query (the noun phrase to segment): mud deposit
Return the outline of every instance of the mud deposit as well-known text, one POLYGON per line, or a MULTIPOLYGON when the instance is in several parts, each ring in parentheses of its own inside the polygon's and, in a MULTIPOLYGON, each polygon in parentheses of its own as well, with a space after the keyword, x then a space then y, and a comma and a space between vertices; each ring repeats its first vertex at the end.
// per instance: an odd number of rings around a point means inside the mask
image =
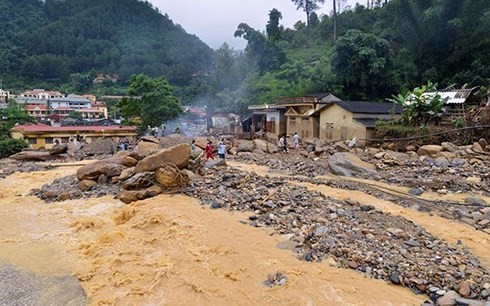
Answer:
MULTIPOLYGON (((163 195, 129 205, 125 205, 109 196, 98 198, 70 200, 48 204, 28 194, 32 190, 61 177, 74 174, 78 167, 63 167, 48 171, 15 174, 0 180, 0 213, 2 220, 0 231, 0 262, 3 267, 31 275, 38 280, 55 279, 72 275, 77 277, 90 305, 267 305, 419 305, 427 297, 415 295, 408 289, 369 278, 350 270, 331 267, 327 262, 315 263, 300 261, 293 252, 276 247, 285 240, 265 228, 255 228, 247 225, 248 215, 204 208, 196 199, 179 195, 163 195), (263 282, 276 273, 286 276, 288 280, 281 286, 265 286, 263 282)), ((15 304, 10 300, 4 301, 6 294, 0 296, 0 304, 15 304)))

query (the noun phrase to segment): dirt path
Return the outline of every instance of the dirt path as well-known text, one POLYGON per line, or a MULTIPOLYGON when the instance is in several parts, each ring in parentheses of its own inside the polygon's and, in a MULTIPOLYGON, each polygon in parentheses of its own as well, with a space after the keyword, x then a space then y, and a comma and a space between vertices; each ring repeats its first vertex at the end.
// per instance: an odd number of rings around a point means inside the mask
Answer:
POLYGON ((239 222, 247 219, 246 215, 219 210, 204 209, 196 200, 188 197, 164 195, 125 206, 110 197, 82 200, 74 200, 48 204, 28 195, 30 188, 38 188, 56 178, 72 174, 76 171, 76 167, 65 166, 51 171, 15 174, 0 182, 0 212, 5 226, 0 227, 0 261, 9 263, 20 269, 44 275, 62 275, 73 273, 79 277, 92 305, 102 304, 107 305, 167 304, 176 305, 222 305, 226 304, 259 305, 419 305, 425 297, 414 295, 407 289, 370 279, 350 270, 332 268, 326 263, 315 264, 299 261, 290 250, 281 250, 275 246, 284 239, 263 228, 254 228, 239 222), (281 272, 289 278, 283 287, 267 288, 262 284, 269 273, 281 272))

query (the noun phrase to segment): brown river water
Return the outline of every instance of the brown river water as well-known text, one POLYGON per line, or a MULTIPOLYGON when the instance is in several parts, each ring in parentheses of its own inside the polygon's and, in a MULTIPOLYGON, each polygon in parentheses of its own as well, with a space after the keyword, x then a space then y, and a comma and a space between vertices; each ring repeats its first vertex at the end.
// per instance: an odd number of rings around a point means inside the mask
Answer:
MULTIPOLYGON (((326 263, 311 263, 298 260, 292 251, 276 248, 283 239, 266 228, 254 228, 240 222, 248 219, 246 214, 203 208, 196 199, 180 195, 164 195, 127 205, 110 197, 47 203, 28 195, 31 188, 37 188, 57 178, 76 173, 78 166, 64 166, 49 171, 30 173, 18 173, 0 180, 0 264, 8 263, 22 270, 45 276, 75 275, 79 278, 91 305, 419 305, 427 297, 415 295, 408 289, 371 279, 350 270, 333 268, 326 263), (262 285, 268 274, 280 272, 288 277, 286 286, 270 288, 262 285)), ((405 209, 392 203, 378 200, 361 193, 318 186, 306 185, 334 197, 356 199, 393 214, 399 214, 421 225, 435 235, 450 242, 461 239, 486 265, 490 264, 488 235, 481 234, 468 226, 437 217, 405 209)), ((253 166, 239 165, 245 170, 264 170, 253 166)))

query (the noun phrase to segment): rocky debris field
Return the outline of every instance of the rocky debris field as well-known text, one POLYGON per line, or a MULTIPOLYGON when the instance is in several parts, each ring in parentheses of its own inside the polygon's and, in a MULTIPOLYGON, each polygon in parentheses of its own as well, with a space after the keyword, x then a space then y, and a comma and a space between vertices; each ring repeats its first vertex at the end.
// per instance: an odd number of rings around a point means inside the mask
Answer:
POLYGON ((4 178, 14 173, 18 172, 25 173, 39 171, 43 171, 53 169, 53 167, 48 165, 31 162, 21 162, 13 160, 5 159, 0 161, 0 178, 4 178))
POLYGON ((490 206, 483 200, 476 196, 471 196, 466 198, 464 203, 454 202, 442 200, 438 201, 428 200, 416 197, 423 192, 418 189, 411 189, 409 195, 399 194, 381 189, 379 187, 370 185, 366 183, 344 180, 316 178, 298 177, 286 179, 290 180, 304 182, 320 185, 328 186, 339 189, 361 191, 367 194, 373 195, 377 198, 395 203, 401 206, 423 212, 438 214, 440 216, 449 219, 458 220, 472 226, 478 230, 482 230, 490 234, 490 206))
MULTIPOLYGON (((227 167, 225 161, 203 162, 201 148, 207 141, 206 137, 196 139, 196 149, 191 151, 189 144, 191 140, 182 135, 171 135, 161 139, 142 137, 132 151, 122 151, 109 158, 88 164, 78 170, 77 175, 59 179, 31 193, 47 201, 59 201, 76 198, 113 195, 125 203, 141 200, 165 192, 182 192, 199 200, 214 209, 239 210, 250 214, 248 224, 255 227, 269 227, 286 239, 279 247, 295 251, 301 259, 308 261, 325 261, 334 266, 355 270, 369 277, 390 281, 394 284, 408 287, 417 293, 425 293, 439 305, 480 305, 478 301, 490 300, 490 272, 462 245, 449 245, 403 217, 383 213, 368 205, 349 200, 339 201, 297 185, 299 181, 342 189, 361 191, 415 210, 437 214, 450 219, 457 219, 487 233, 490 229, 490 206, 477 195, 488 195, 489 189, 490 160, 487 146, 477 145, 460 147, 447 143, 416 148, 407 148, 407 152, 396 152, 379 148, 352 149, 342 144, 329 146, 320 142, 309 143, 305 150, 292 151, 288 154, 278 153, 275 145, 262 140, 246 141, 226 140, 230 158, 244 163, 262 165, 283 176, 262 176, 227 167), (464 203, 426 200, 418 197, 426 191, 434 191, 442 194, 449 193, 470 192, 475 195, 467 198, 464 203), (412 188, 408 195, 372 184, 332 177, 318 177, 330 174, 363 178, 412 188)), ((284 285, 288 278, 279 273, 269 276, 264 284, 271 287, 284 285)))
POLYGON ((314 141, 318 144, 309 144, 305 150, 290 150, 290 154, 266 154, 249 146, 247 151, 241 150, 233 158, 241 162, 267 166, 272 170, 283 171, 288 174, 312 177, 329 173, 342 174, 334 172, 329 161, 333 156, 347 152, 358 157, 364 162, 371 165, 375 171, 359 171, 347 176, 354 176, 412 188, 421 188, 425 191, 433 191, 442 194, 466 192, 470 192, 490 196, 490 151, 486 151, 481 148, 489 148, 485 140, 481 140, 472 146, 457 146, 451 143, 443 143, 439 145, 429 145, 418 147, 408 147, 406 152, 396 152, 388 149, 372 148, 350 148, 342 144, 329 145, 321 141, 314 141))
POLYGON ((249 221, 250 225, 256 227, 264 226, 273 228, 276 232, 290 239, 291 246, 303 260, 318 261, 326 260, 338 266, 352 269, 366 274, 366 276, 390 281, 395 284, 406 286, 418 293, 425 292, 435 299, 452 290, 465 298, 484 300, 490 297, 490 273, 463 245, 451 246, 406 219, 381 212, 368 205, 362 205, 356 202, 335 200, 316 192, 309 191, 304 187, 293 185, 283 178, 262 177, 254 173, 247 173, 234 169, 211 169, 203 179, 193 181, 186 191, 189 196, 197 197, 203 205, 208 205, 213 208, 250 212, 249 221))
POLYGON ((65 201, 71 199, 89 198, 106 196, 107 195, 117 196, 119 192, 120 186, 116 184, 95 184, 88 186, 89 185, 80 184, 75 175, 71 175, 54 180, 52 183, 44 185, 39 189, 32 189, 30 194, 35 196, 47 202, 65 201))

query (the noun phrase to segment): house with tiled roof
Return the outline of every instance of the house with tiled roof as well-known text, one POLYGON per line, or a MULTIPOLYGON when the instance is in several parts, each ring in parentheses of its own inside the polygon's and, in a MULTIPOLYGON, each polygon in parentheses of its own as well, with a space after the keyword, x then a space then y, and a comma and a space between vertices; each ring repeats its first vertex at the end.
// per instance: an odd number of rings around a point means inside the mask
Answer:
POLYGON ((35 149, 44 148, 49 149, 57 142, 62 143, 66 143, 70 141, 70 139, 76 139, 77 135, 82 137, 89 143, 101 138, 110 138, 114 141, 118 142, 120 140, 136 140, 136 126, 67 126, 55 127, 43 124, 26 124, 24 125, 18 125, 11 129, 11 134, 14 139, 23 139, 28 144, 30 148, 35 149))

